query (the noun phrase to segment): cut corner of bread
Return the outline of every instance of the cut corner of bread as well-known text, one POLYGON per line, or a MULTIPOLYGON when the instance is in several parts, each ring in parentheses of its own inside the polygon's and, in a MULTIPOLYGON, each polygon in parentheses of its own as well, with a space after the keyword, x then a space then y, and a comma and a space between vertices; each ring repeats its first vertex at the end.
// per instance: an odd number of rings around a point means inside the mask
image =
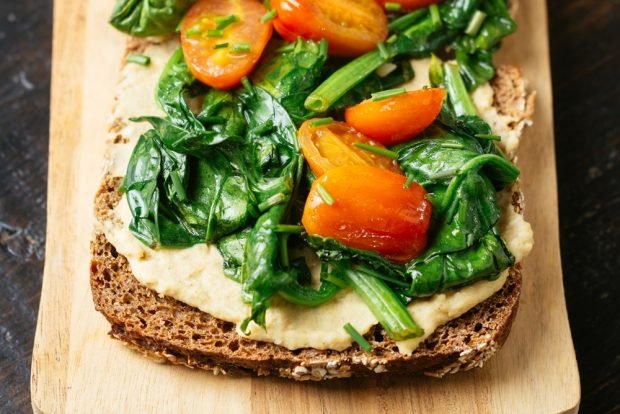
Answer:
MULTIPOLYGON (((517 312, 521 289, 521 268, 519 262, 508 271, 502 286, 489 297, 457 317, 438 327, 409 354, 400 352, 399 347, 378 324, 363 335, 372 346, 372 352, 366 352, 355 342, 343 350, 306 348, 290 349, 274 343, 251 339, 240 335, 234 323, 220 319, 171 297, 158 293, 140 282, 132 272, 130 262, 108 239, 102 226, 98 226, 91 243, 90 283, 96 309, 103 314, 111 325, 110 335, 132 349, 154 360, 211 371, 216 374, 272 375, 297 380, 320 380, 389 373, 394 375, 417 373, 437 377, 480 366, 501 348, 507 338, 517 312)), ((516 158, 516 149, 524 127, 531 122, 535 94, 528 91, 520 70, 514 66, 499 66, 494 80, 474 93, 482 117, 504 136, 508 136, 501 149, 511 158, 516 158)), ((122 198, 118 190, 121 180, 118 168, 128 159, 122 156, 120 161, 108 160, 105 175, 95 199, 95 215, 100 223, 113 219, 113 211, 122 198)), ((127 104, 118 101, 112 123, 110 145, 133 145, 126 136, 128 125, 119 115, 119 106, 127 104)), ((164 59, 171 50, 165 43, 140 41, 129 45, 129 50, 148 51, 153 60, 164 59), (157 53, 158 47, 163 50, 160 57, 157 53)), ((524 203, 522 195, 516 185, 505 194, 514 213, 522 214, 524 203)), ((152 90, 144 93, 152 100, 152 90)))

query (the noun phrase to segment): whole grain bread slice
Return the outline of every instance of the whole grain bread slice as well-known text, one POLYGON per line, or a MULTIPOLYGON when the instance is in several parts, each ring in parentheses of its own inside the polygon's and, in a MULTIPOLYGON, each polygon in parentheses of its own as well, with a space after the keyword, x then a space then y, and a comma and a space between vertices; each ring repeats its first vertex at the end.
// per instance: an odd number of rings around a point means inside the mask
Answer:
MULTIPOLYGON (((101 232, 96 232, 91 244, 92 259, 90 269, 90 279, 95 306, 111 324, 110 335, 146 356, 161 361, 207 370, 217 374, 273 375, 299 380, 316 380, 386 373, 404 374, 417 373, 439 376, 480 366, 504 344, 517 311, 521 289, 521 273, 519 264, 510 270, 506 283, 499 291, 461 316, 440 327, 410 355, 400 354, 396 345, 377 324, 364 336, 373 346, 372 353, 366 353, 355 343, 344 351, 318 350, 310 348, 292 350, 270 343, 252 340, 238 336, 234 324, 219 319, 169 297, 163 297, 139 283, 133 275, 128 260, 117 251, 101 232)), ((513 117, 513 127, 520 132, 532 113, 533 101, 527 93, 520 71, 512 66, 499 67, 492 85, 494 92, 494 106, 500 114, 513 117)), ((95 199, 95 215, 100 222, 106 220, 120 199, 118 189, 120 178, 107 175, 104 179, 95 199)), ((511 201, 516 212, 523 213, 523 197, 516 189, 511 201)))

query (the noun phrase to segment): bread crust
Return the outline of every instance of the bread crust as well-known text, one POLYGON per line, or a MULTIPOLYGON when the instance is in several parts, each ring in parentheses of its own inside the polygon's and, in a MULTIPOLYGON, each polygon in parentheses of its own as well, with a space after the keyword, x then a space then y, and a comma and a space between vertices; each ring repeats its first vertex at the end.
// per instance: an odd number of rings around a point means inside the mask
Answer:
MULTIPOLYGON (((320 380, 389 373, 394 374, 422 373, 436 377, 481 366, 490 357, 499 350, 506 340, 517 312, 521 289, 521 269, 519 264, 510 269, 506 283, 499 291, 461 316, 439 327, 410 356, 399 353, 396 345, 377 324, 364 336, 373 346, 372 353, 366 353, 355 343, 344 351, 305 349, 291 350, 271 343, 256 341, 239 336, 233 323, 224 321, 169 297, 163 297, 139 283, 132 273, 128 260, 118 253, 102 232, 96 232, 91 243, 90 283, 96 309, 104 315, 111 325, 110 336, 121 341, 130 348, 158 361, 198 368, 220 374, 272 375, 298 380, 320 380)), ((533 94, 528 95, 519 69, 513 66, 501 66, 491 84, 494 90, 494 105, 499 113, 515 118, 515 128, 522 128, 533 112, 533 94)), ((106 175, 95 198, 95 215, 100 222, 109 219, 112 210, 120 200, 118 189, 120 178, 106 175)), ((511 199, 515 212, 523 214, 523 196, 516 189, 511 199)), ((124 141, 118 135, 111 144, 124 141)))
MULTIPOLYGON (((163 297, 138 282, 132 274, 129 262, 123 255, 119 254, 103 233, 96 233, 91 244, 90 280, 95 306, 112 325, 109 335, 148 357, 161 361, 207 370, 219 374, 273 375, 299 380, 317 380, 388 373, 422 373, 440 377, 446 374, 478 367, 502 346, 506 339, 517 311, 521 288, 520 265, 512 268, 505 284, 498 292, 460 317, 440 327, 409 356, 399 353, 396 345, 377 324, 364 336, 373 346, 372 353, 366 353, 356 344, 341 352, 308 348, 292 350, 271 343, 256 341, 238 336, 233 323, 223 321, 197 309, 169 297, 163 297)), ((96 216, 104 221, 121 197, 117 190, 121 179, 108 176, 104 180, 96 198, 96 216)), ((519 193, 515 193, 512 200, 516 212, 521 210, 519 193)))

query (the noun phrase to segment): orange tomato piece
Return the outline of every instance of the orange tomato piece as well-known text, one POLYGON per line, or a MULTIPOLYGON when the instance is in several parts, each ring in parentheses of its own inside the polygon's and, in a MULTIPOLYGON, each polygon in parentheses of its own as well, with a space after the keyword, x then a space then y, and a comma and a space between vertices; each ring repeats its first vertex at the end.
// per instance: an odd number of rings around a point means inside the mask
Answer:
POLYGON ((275 27, 282 37, 290 41, 293 35, 313 40, 319 40, 324 38, 328 41, 330 54, 341 56, 357 56, 374 49, 378 43, 384 41, 388 35, 387 19, 381 6, 374 0, 272 0, 271 5, 277 12, 275 27))
POLYGON ((428 231, 432 209, 431 203, 426 200, 426 191, 415 182, 409 188, 405 187, 406 177, 387 170, 363 165, 338 167, 328 171, 313 183, 303 211, 302 223, 309 234, 332 238, 353 248, 375 251, 396 262, 405 263, 420 255, 426 247, 428 231), (321 196, 318 189, 320 184, 335 201, 330 206, 321 196))
POLYGON ((394 3, 399 3, 404 11, 409 11, 421 8, 432 4, 436 4, 441 2, 441 0, 379 0, 379 2, 383 7, 387 2, 394 3))
POLYGON ((446 94, 445 90, 441 88, 429 88, 409 92, 379 101, 367 100, 345 110, 345 119, 347 123, 370 138, 385 145, 394 145, 409 140, 427 128, 435 119, 439 113, 446 94))
POLYGON ((402 174, 401 170, 392 159, 354 146, 355 143, 369 144, 385 150, 383 145, 375 143, 362 134, 343 122, 334 121, 326 125, 312 126, 313 120, 303 122, 298 132, 298 138, 302 152, 315 175, 319 176, 336 167, 348 165, 363 165, 374 166, 402 174))
POLYGON ((263 23, 260 18, 268 11, 258 0, 199 0, 189 10, 182 21, 181 30, 181 42, 185 58, 193 75, 202 82, 214 88, 227 90, 238 86, 242 78, 249 74, 260 58, 266 45, 272 34, 272 25, 270 21, 263 23), (216 32, 218 24, 214 19, 226 17, 236 15, 238 20, 221 29, 221 33, 216 32), (234 51, 234 45, 241 46, 246 49, 234 51), (215 46, 228 43, 227 47, 215 48, 215 46))

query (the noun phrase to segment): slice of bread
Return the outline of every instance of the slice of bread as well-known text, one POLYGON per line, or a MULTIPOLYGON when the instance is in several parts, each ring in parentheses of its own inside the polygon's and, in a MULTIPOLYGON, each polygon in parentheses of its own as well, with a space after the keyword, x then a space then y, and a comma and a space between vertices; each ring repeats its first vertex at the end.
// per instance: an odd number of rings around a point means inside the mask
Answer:
MULTIPOLYGON (((364 336, 373 346, 372 353, 366 353, 356 344, 343 351, 304 349, 292 350, 270 343, 252 340, 238 336, 234 324, 221 320, 172 298, 162 296, 139 283, 133 275, 129 263, 106 238, 102 232, 96 232, 91 245, 92 255, 90 277, 95 306, 112 325, 110 335, 146 356, 165 362, 184 365, 223 374, 274 375, 299 380, 317 380, 385 373, 424 373, 435 377, 480 366, 504 344, 517 311, 521 288, 520 264, 510 270, 506 283, 497 293, 459 317, 438 328, 410 356, 399 353, 396 345, 377 324, 364 336)), ((493 91, 492 110, 511 119, 509 126, 516 137, 520 135, 533 110, 533 95, 527 95, 524 81, 518 68, 505 66, 498 68, 496 77, 491 84, 493 91)), ((95 199, 95 215, 100 222, 106 220, 122 196, 117 191, 121 178, 106 175, 95 199)), ((516 186, 511 199, 514 210, 521 215, 523 208, 523 199, 516 186)))

